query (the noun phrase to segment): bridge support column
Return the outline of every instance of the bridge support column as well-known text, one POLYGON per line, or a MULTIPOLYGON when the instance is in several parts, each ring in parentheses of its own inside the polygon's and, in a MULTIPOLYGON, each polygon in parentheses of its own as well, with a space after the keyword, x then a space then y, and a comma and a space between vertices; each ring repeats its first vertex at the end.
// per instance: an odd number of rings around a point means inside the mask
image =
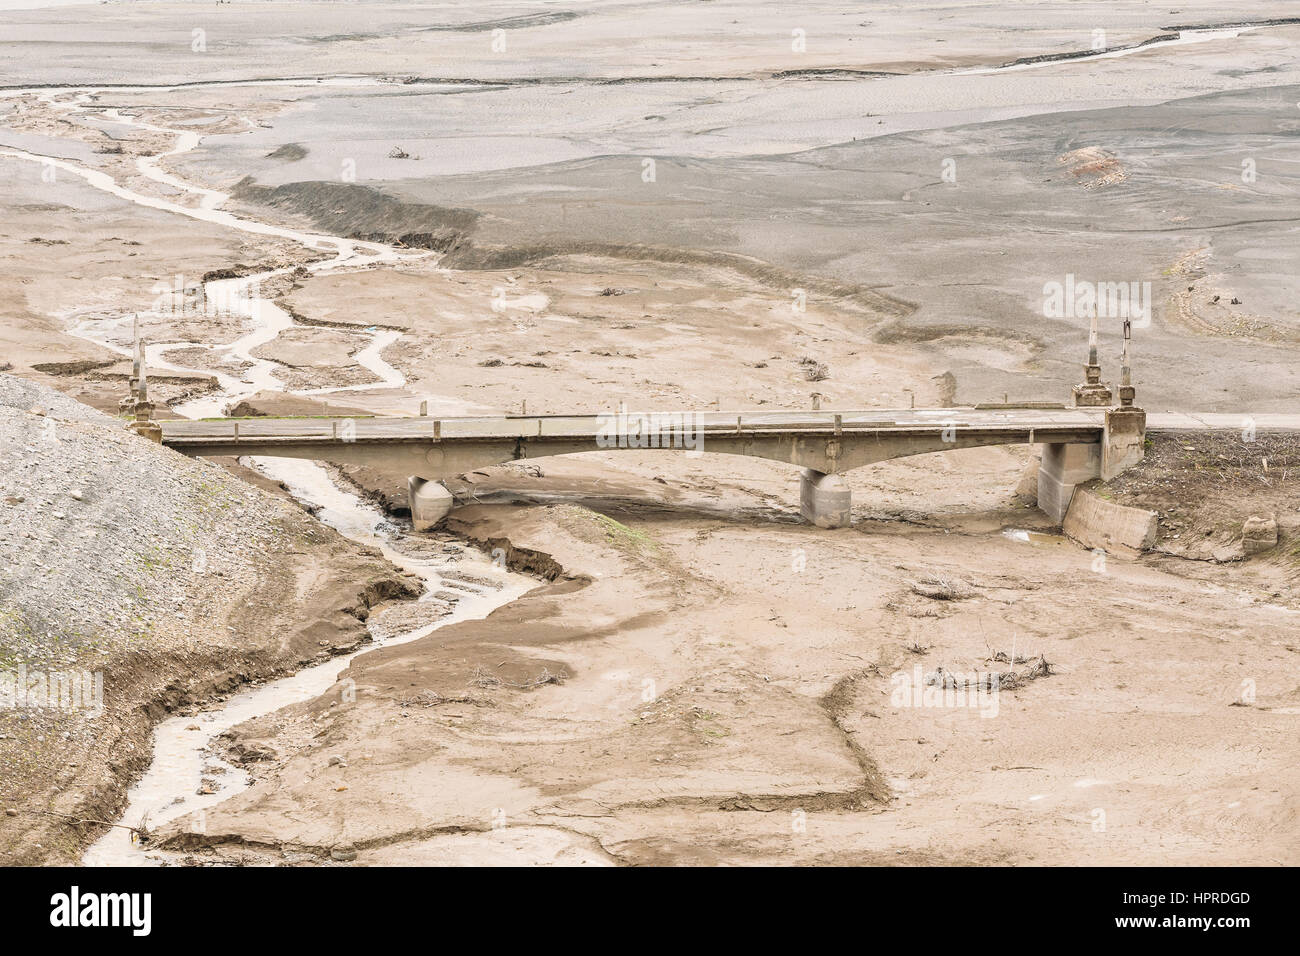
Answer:
POLYGON ((1042 455, 1038 479, 1037 495, 1039 508, 1058 524, 1064 519, 1077 485, 1101 476, 1102 447, 1100 443, 1079 444, 1054 443, 1041 445, 1042 455))
POLYGON ((425 531, 437 526, 453 508, 454 498, 442 483, 412 476, 408 480, 408 496, 414 531, 425 531))
POLYGON ((851 522, 851 491, 838 475, 828 474, 811 469, 804 469, 801 474, 800 491, 800 510, 803 517, 818 527, 830 529, 849 526, 851 522))

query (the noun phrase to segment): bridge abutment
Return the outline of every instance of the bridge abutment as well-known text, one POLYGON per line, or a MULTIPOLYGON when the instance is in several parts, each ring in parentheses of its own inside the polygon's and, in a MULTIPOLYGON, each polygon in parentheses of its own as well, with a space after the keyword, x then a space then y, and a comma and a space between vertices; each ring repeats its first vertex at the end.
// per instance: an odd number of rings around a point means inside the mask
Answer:
POLYGON ((800 490, 800 510, 803 517, 818 527, 830 529, 850 526, 851 522, 851 492, 840 476, 805 468, 801 473, 800 490))
POLYGON ((454 498, 441 482, 428 480, 411 475, 408 479, 408 497, 414 531, 424 531, 436 527, 454 507, 454 498))
POLYGON ((1064 519, 1077 485, 1101 477, 1102 447, 1100 443, 1052 443, 1041 445, 1042 455, 1038 478, 1037 495, 1039 508, 1058 524, 1064 519))
POLYGON ((1096 479, 1109 480, 1143 460, 1145 453, 1145 432, 1146 416, 1143 410, 1129 407, 1107 409, 1101 442, 1088 444, 1058 443, 1042 445, 1042 461, 1038 476, 1038 506, 1058 524, 1063 521, 1077 485, 1096 479))

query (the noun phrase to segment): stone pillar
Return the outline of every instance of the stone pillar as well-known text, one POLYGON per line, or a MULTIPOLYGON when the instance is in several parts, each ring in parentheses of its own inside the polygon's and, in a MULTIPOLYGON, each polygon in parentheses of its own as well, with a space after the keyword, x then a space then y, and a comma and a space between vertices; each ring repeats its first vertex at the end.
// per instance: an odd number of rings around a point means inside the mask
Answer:
POLYGON ((144 365, 138 317, 138 313, 133 316, 133 336, 132 371, 129 379, 128 396, 119 402, 119 409, 122 414, 134 414, 140 383, 140 379, 144 365))
MULTIPOLYGON (((149 440, 162 444, 162 431, 160 425, 152 419, 154 405, 148 400, 147 389, 147 374, 143 363, 138 371, 138 390, 132 408, 135 419, 127 423, 127 429, 149 440)), ((144 355, 143 340, 140 341, 139 354, 144 355)))
POLYGON ((1038 479, 1037 492, 1039 508, 1057 523, 1062 521, 1069 507, 1076 485, 1101 477, 1101 443, 1079 444, 1051 443, 1042 445, 1042 456, 1038 479))
POLYGON ((1101 370, 1098 357, 1098 318, 1094 308, 1090 324, 1088 361, 1084 366, 1084 382, 1073 387, 1074 405, 1080 407, 1105 407, 1110 405, 1113 397, 1110 388, 1101 382, 1101 370))
POLYGON ((818 527, 827 529, 845 527, 851 525, 851 492, 838 475, 828 474, 811 469, 804 469, 801 474, 800 491, 800 510, 803 517, 818 527))
POLYGON ((428 480, 411 475, 408 479, 408 497, 414 531, 424 531, 436 527, 454 507, 454 498, 441 482, 428 480))

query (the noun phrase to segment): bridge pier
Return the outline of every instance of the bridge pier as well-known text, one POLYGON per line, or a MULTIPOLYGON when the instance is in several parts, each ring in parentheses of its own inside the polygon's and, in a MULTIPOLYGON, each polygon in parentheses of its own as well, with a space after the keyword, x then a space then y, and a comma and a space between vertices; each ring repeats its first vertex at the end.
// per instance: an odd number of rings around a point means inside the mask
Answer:
POLYGON ((1100 443, 1053 443, 1041 445, 1042 455, 1038 477, 1037 494, 1039 508, 1058 524, 1063 521, 1077 485, 1099 477, 1101 473, 1102 447, 1100 443))
POLYGON ((803 517, 818 527, 827 529, 845 527, 851 525, 851 492, 840 476, 805 468, 801 473, 800 490, 800 510, 803 517))
POLYGON ((411 475, 408 479, 408 497, 414 531, 424 531, 436 527, 454 507, 454 498, 441 482, 428 480, 411 475))

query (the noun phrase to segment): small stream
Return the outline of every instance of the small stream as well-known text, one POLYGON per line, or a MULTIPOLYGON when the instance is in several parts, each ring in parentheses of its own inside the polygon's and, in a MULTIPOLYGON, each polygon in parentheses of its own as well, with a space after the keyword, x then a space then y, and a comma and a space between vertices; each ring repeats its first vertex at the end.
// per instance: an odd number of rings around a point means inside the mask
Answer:
MULTIPOLYGON (((243 722, 327 693, 355 657, 377 646, 391 646, 416 640, 449 623, 482 618, 532 588, 532 579, 504 571, 470 549, 456 555, 416 556, 400 550, 402 528, 354 493, 337 485, 323 466, 311 461, 255 457, 244 460, 272 479, 283 482, 297 500, 318 509, 317 518, 353 541, 379 549, 391 563, 418 576, 425 583, 424 601, 451 581, 462 596, 451 613, 432 623, 387 638, 372 633, 373 642, 359 650, 300 670, 294 675, 242 690, 223 703, 195 714, 173 716, 155 727, 153 760, 143 777, 130 789, 121 824, 155 827, 185 814, 196 813, 196 825, 201 825, 203 811, 250 787, 248 773, 208 752, 212 739, 243 722), (205 778, 217 781, 215 793, 199 793, 205 778), (465 576, 476 582, 498 580, 498 585, 465 582, 465 576)), ((263 390, 288 391, 275 374, 280 365, 251 353, 296 325, 290 314, 257 292, 262 281, 289 273, 292 268, 277 268, 237 278, 209 281, 203 287, 205 308, 249 320, 250 329, 228 345, 171 342, 146 346, 148 368, 216 377, 217 390, 174 406, 172 410, 187 418, 221 417, 229 405, 263 390), (196 347, 247 367, 237 376, 209 369, 190 368, 167 359, 169 352, 196 347)), ((384 245, 292 230, 234 216, 221 209, 228 195, 193 185, 160 169, 159 161, 194 148, 201 141, 198 133, 149 125, 119 110, 97 110, 91 91, 35 91, 49 104, 65 111, 96 112, 106 120, 177 137, 171 150, 137 159, 138 173, 171 189, 199 198, 192 207, 125 188, 104 172, 10 148, 0 148, 0 155, 46 163, 84 179, 91 186, 134 203, 249 232, 291 240, 315 251, 333 251, 333 257, 306 266, 313 272, 388 264, 430 253, 400 251, 384 245)), ((352 357, 377 380, 359 385, 324 387, 292 391, 302 395, 406 386, 405 377, 380 356, 402 333, 368 328, 355 333, 371 340, 352 357)), ((88 849, 82 861, 88 865, 158 865, 177 859, 177 854, 140 848, 127 828, 115 827, 88 849)), ((76 335, 127 357, 131 314, 81 321, 70 331, 76 335)))
POLYGON ((952 71, 954 75, 982 75, 1029 70, 1096 60, 1115 59, 1172 46, 1181 46, 1225 39, 1233 39, 1254 28, 1250 26, 1228 28, 1210 28, 1179 31, 1176 36, 1118 48, 1105 48, 1054 59, 1033 60, 990 67, 977 67, 961 69, 952 71))
MULTIPOLYGON (((445 555, 422 559, 401 552, 395 542, 395 524, 355 495, 336 486, 323 466, 307 461, 284 459, 253 459, 254 464, 269 477, 285 482, 296 499, 320 507, 317 517, 350 539, 379 548, 390 562, 421 577, 426 586, 425 598, 448 583, 443 575, 459 570, 483 578, 493 574, 502 581, 499 589, 477 588, 476 593, 464 592, 453 613, 432 624, 384 639, 379 637, 359 650, 304 668, 294 675, 242 690, 224 703, 194 715, 175 715, 155 727, 153 760, 144 776, 130 789, 122 824, 156 827, 182 815, 205 810, 250 787, 253 779, 243 770, 209 753, 209 741, 241 723, 328 693, 355 657, 379 646, 394 646, 416 640, 447 624, 482 618, 532 588, 532 579, 501 571, 468 549, 454 566, 445 555), (203 778, 216 779, 221 789, 211 794, 198 794, 203 778)), ((83 857, 83 864, 117 866, 153 865, 179 859, 179 854, 155 850, 145 851, 133 842, 131 831, 117 827, 109 830, 83 857)), ((195 826, 202 826, 202 814, 195 817, 195 826)))

